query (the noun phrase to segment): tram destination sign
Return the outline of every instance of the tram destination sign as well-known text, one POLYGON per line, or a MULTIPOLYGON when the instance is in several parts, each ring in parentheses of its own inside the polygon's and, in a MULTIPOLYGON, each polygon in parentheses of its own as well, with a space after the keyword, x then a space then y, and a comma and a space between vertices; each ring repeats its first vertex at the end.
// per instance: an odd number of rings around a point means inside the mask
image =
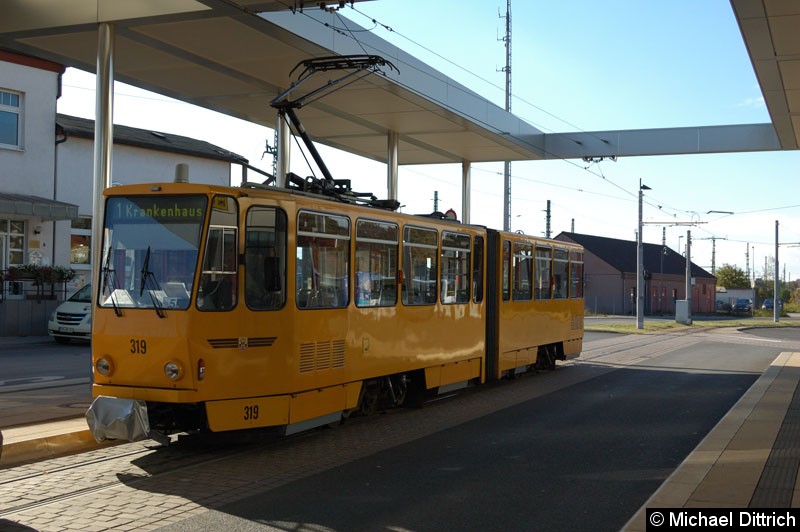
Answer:
POLYGON ((207 200, 205 196, 165 196, 161 197, 143 196, 139 197, 109 198, 107 205, 107 211, 108 221, 115 224, 136 223, 160 223, 164 224, 177 223, 200 223, 203 219, 205 213, 207 200))

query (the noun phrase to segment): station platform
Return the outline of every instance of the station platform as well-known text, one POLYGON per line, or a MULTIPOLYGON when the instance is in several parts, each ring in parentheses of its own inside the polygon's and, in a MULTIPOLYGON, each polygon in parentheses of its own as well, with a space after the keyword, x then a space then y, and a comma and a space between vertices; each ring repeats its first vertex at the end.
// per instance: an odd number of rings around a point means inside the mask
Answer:
POLYGON ((791 508, 800 506, 800 485, 798 475, 800 467, 800 394, 797 387, 800 382, 800 352, 784 352, 779 355, 761 376, 622 529, 629 532, 646 531, 646 508, 791 508))
MULTIPOLYGON (((779 508, 800 507, 800 394, 797 387, 800 382, 800 352, 785 352, 780 354, 760 377, 622 529, 631 532, 646 531, 645 508, 779 508)), ((85 419, 80 418, 3 429, 3 449, 0 458, 0 468, 99 447, 88 429, 85 419)), ((104 441, 103 446, 116 443, 104 441)))
POLYGON ((84 417, 1 429, 3 436, 3 448, 0 457, 0 467, 6 467, 26 462, 43 460, 48 458, 97 448, 102 446, 96 442, 87 425, 84 417))

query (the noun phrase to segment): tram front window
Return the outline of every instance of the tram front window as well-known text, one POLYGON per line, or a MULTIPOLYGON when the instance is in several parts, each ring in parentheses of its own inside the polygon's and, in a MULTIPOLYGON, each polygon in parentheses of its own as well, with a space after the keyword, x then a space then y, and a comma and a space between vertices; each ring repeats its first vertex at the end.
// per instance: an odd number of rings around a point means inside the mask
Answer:
POLYGON ((198 258, 198 253, 207 200, 206 196, 136 196, 132 197, 112 197, 107 200, 104 233, 99 295, 100 305, 104 307, 127 308, 180 309, 188 309, 198 258))

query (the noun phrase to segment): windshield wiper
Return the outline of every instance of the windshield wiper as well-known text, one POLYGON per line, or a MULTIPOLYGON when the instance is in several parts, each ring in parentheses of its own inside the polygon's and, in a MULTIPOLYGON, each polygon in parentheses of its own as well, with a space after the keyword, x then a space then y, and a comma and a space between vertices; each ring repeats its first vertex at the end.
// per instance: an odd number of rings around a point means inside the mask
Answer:
MULTIPOLYGON (((146 287, 147 280, 151 278, 151 283, 156 290, 160 291, 161 289, 157 281, 153 272, 149 271, 149 262, 151 254, 151 247, 148 246, 141 272, 140 287, 140 296, 142 295, 146 287)), ((152 289, 148 291, 155 310, 160 319, 166 317, 166 316, 162 306, 153 293, 152 289)))
POLYGON ((147 279, 152 274, 149 270, 149 263, 151 252, 150 246, 148 246, 145 257, 142 269, 141 268, 140 289, 139 296, 142 296, 143 292, 144 292, 147 279))
POLYGON ((100 294, 103 295, 107 287, 110 287, 110 295, 109 299, 116 315, 120 318, 123 314, 116 302, 114 294, 116 284, 115 271, 111 269, 111 261, 112 249, 110 246, 108 249, 105 263, 102 269, 103 279, 100 289, 100 294))

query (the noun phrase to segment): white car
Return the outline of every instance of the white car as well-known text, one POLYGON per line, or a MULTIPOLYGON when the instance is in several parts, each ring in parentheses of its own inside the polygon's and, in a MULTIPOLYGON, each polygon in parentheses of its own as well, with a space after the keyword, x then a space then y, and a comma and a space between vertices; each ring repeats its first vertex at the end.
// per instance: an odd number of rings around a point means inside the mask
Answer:
POLYGON ((91 336, 92 294, 91 285, 87 284, 56 308, 49 318, 48 327, 48 333, 59 343, 67 343, 72 339, 90 340, 91 336))

